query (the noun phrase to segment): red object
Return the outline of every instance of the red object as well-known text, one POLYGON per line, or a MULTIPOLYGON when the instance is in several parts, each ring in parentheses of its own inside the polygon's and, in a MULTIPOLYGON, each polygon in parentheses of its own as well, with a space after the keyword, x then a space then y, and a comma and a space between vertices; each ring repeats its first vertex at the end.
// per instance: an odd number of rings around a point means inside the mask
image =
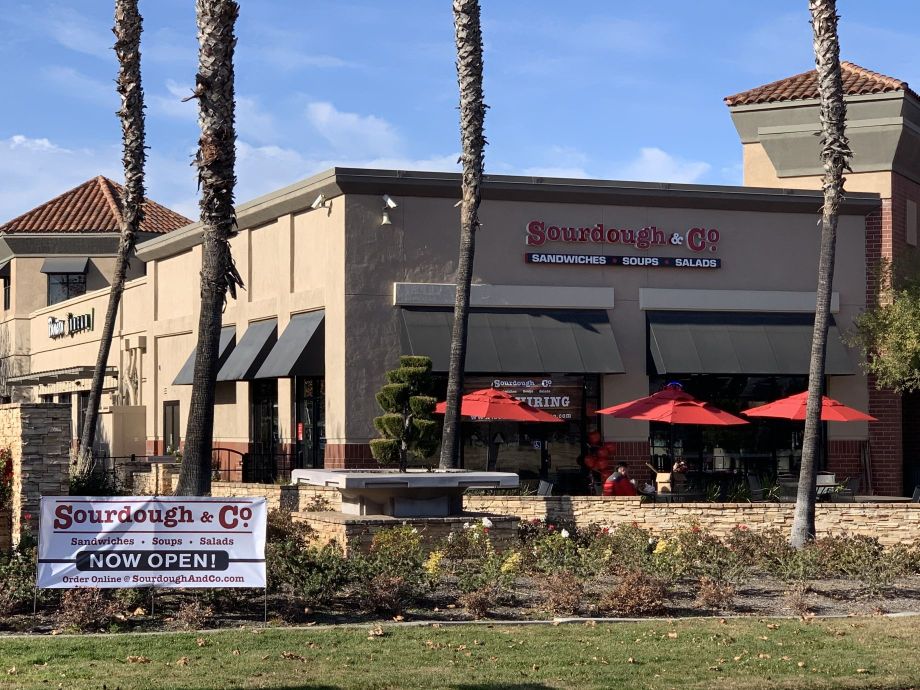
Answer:
POLYGON ((671 384, 664 389, 650 396, 612 406, 598 411, 599 414, 606 414, 618 418, 663 422, 673 424, 708 425, 735 425, 748 424, 746 420, 724 411, 710 404, 696 399, 685 391, 679 384, 671 384))
POLYGON ((626 478, 619 475, 615 480, 614 475, 617 473, 613 473, 605 481, 603 485, 603 496, 637 496, 638 492, 635 486, 626 478))
POLYGON ((617 450, 617 446, 615 442, 609 441, 604 443, 603 447, 606 451, 611 456, 615 455, 617 450))
POLYGON ((601 444, 602 436, 598 431, 592 431, 588 433, 587 438, 588 444, 592 446, 597 446, 601 444))
MULTIPOLYGON (((804 421, 806 417, 806 410, 808 393, 806 391, 757 407, 746 410, 741 413, 746 416, 754 417, 777 418, 804 421)), ((852 421, 877 421, 877 419, 867 414, 843 404, 826 396, 822 396, 821 421, 847 422, 852 421)))
MULTIPOLYGON (((531 406, 504 392, 490 388, 472 392, 462 397, 461 416, 483 421, 496 420, 527 422, 563 422, 560 418, 531 406)), ((436 405, 435 412, 443 415, 446 410, 446 402, 441 402, 436 405)))

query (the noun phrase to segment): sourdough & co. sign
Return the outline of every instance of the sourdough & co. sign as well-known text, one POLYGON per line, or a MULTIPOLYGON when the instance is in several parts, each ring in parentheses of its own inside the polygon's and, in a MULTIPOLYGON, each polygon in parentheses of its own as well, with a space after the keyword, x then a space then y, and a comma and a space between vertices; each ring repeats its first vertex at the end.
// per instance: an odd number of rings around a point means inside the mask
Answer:
POLYGON ((500 390, 536 408, 541 409, 562 419, 581 419, 584 384, 582 377, 568 376, 527 375, 508 377, 468 376, 464 377, 464 393, 489 387, 500 390))
POLYGON ((89 313, 76 315, 69 312, 63 320, 52 316, 48 318, 48 332, 49 338, 56 339, 68 336, 73 336, 81 332, 92 331, 94 326, 94 309, 89 313))
MULTIPOLYGON (((629 246, 642 250, 658 247, 684 248, 696 254, 717 251, 721 233, 715 228, 693 227, 685 231, 667 232, 656 226, 648 226, 641 228, 625 228, 609 227, 599 223, 592 226, 570 226, 550 225, 542 220, 531 220, 526 227, 525 244, 532 247, 543 247, 548 243, 584 247, 629 246)), ((721 267, 721 258, 612 255, 606 254, 576 254, 541 252, 526 252, 525 259, 526 263, 583 266, 630 266, 650 268, 669 268, 716 269, 721 267)))

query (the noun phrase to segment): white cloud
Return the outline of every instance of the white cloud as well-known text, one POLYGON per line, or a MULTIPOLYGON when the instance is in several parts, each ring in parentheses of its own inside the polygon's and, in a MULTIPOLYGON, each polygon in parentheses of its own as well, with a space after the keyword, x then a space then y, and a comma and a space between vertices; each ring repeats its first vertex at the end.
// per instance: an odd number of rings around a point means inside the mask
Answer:
POLYGON ((172 118, 193 121, 197 121, 197 106, 195 100, 182 101, 193 93, 191 86, 187 84, 182 84, 169 78, 164 85, 168 94, 158 93, 146 96, 152 112, 172 118))
POLYGON ((117 148, 96 151, 86 149, 72 150, 58 146, 46 138, 34 138, 19 134, 0 140, 0 224, 58 195, 96 175, 102 174, 117 178, 120 168, 117 148))
POLYGON ((55 41, 66 48, 85 54, 101 58, 115 60, 113 48, 114 38, 110 31, 89 21, 86 17, 71 8, 58 6, 52 6, 49 10, 34 18, 40 26, 44 26, 46 30, 55 41))
POLYGON ((45 79, 55 86, 58 91, 66 94, 70 97, 76 98, 108 108, 118 109, 119 99, 114 81, 114 79, 107 82, 98 80, 88 76, 71 67, 56 65, 50 65, 42 69, 42 74, 45 79))
POLYGON ((657 147, 643 147, 636 158, 622 166, 615 173, 615 179, 641 181, 691 183, 698 181, 712 169, 709 163, 684 159, 670 154, 657 147))
POLYGON ((373 115, 364 115, 339 111, 329 102, 314 102, 307 105, 306 116, 308 121, 313 127, 333 148, 336 154, 348 157, 353 156, 388 157, 398 156, 403 146, 402 138, 390 123, 373 115))

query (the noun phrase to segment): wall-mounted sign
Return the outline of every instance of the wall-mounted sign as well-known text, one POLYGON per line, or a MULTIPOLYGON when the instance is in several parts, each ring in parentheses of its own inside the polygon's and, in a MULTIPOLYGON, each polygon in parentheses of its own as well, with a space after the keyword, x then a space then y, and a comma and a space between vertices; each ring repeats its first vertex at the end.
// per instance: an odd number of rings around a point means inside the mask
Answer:
POLYGON ((666 231, 656 226, 647 226, 640 229, 608 227, 600 223, 590 226, 563 226, 548 224, 542 220, 531 220, 526 227, 525 244, 532 246, 542 246, 547 243, 585 244, 606 245, 629 245, 641 250, 656 246, 684 247, 692 252, 717 251, 720 235, 719 229, 713 228, 695 227, 680 231, 666 231))
POLYGON ((583 377, 570 376, 526 375, 509 377, 471 376, 464 377, 464 393, 487 388, 496 388, 536 408, 541 409, 562 419, 581 419, 584 384, 583 377))
POLYGON ((136 497, 102 497, 42 496, 37 582, 38 588, 72 588, 87 587, 110 588, 160 587, 202 588, 265 587, 266 498, 136 497))
POLYGON ((649 268, 717 269, 721 267, 721 259, 716 258, 684 257, 624 256, 576 254, 531 253, 525 253, 525 259, 526 263, 536 264, 590 266, 627 266, 649 268))
POLYGON ((55 339, 67 336, 73 336, 81 332, 92 331, 94 327, 94 308, 90 313, 82 314, 76 314, 68 313, 65 318, 61 319, 52 316, 48 318, 48 332, 49 338, 55 339))

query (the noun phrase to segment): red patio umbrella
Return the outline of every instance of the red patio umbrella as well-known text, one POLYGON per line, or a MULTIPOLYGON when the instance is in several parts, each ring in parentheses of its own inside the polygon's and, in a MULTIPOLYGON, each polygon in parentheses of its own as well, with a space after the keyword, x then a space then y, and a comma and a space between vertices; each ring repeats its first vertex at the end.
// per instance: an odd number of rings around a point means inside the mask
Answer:
POLYGON ((698 400, 684 391, 680 384, 670 384, 662 390, 646 397, 598 410, 598 414, 610 415, 617 418, 662 422, 673 424, 704 425, 736 425, 747 424, 748 421, 724 411, 706 402, 698 400))
MULTIPOLYGON (((564 421, 557 417, 532 406, 500 390, 489 388, 472 392, 463 396, 461 406, 461 416, 473 418, 483 421, 510 421, 551 423, 564 421)), ((436 405, 435 412, 443 415, 446 410, 446 402, 441 402, 436 405)))
MULTIPOLYGON (((760 406, 743 411, 741 414, 751 417, 777 418, 805 421, 808 392, 806 391, 760 406)), ((826 396, 822 396, 821 421, 850 422, 848 421, 878 421, 874 417, 843 404, 826 396)))

